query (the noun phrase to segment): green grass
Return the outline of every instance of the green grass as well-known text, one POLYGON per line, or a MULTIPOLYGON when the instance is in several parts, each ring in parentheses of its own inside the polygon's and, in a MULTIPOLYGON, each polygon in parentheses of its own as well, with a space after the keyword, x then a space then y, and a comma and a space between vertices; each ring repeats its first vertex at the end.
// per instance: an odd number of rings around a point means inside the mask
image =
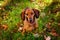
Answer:
MULTIPOLYGON (((16 39, 23 40, 37 40, 35 39, 40 40, 44 40, 44 38, 42 34, 39 34, 41 35, 37 38, 34 37, 32 33, 26 34, 23 36, 22 35, 20 32, 14 32, 12 31, 16 28, 17 29, 16 25, 17 23, 22 21, 21 18, 20 13, 21 15, 22 10, 26 8, 27 7, 34 8, 38 8, 34 6, 36 6, 36 4, 32 3, 28 0, 14 0, 13 2, 9 4, 6 8, 6 13, 7 11, 9 15, 7 17, 9 18, 5 19, 2 19, 1 23, 4 24, 8 24, 8 28, 9 27, 7 31, 1 30, 0 29, 1 37, 0 35, 0 40, 12 40, 10 39, 14 40, 18 40, 16 39)), ((46 10, 45 8, 43 12, 45 13, 45 16, 43 17, 41 17, 41 14, 38 20, 38 23, 39 27, 38 25, 39 29, 38 27, 39 32, 43 32, 44 33, 43 29, 45 28, 46 23, 50 22, 51 17, 52 18, 56 19, 55 20, 53 25, 52 23, 53 28, 54 26, 58 26, 54 23, 57 23, 57 19, 56 21, 57 18, 55 18, 55 14, 46 15, 45 11, 46 12, 50 9, 46 7, 45 6, 46 10)), ((55 40, 57 39, 54 39, 57 37, 52 36, 54 37, 51 39, 55 40)), ((58 39, 56 40, 58 40, 60 39, 60 36, 56 38, 58 39)), ((58 28, 56 29, 59 34, 58 28)), ((42 12, 39 13, 42 14, 42 12)), ((46 34, 49 35, 49 34, 50 33, 46 34)), ((38 6, 39 6, 39 5, 38 4, 38 6)), ((49 7, 49 6, 48 5, 48 7, 49 7)), ((39 9, 40 11, 40 8, 39 9)), ((5 12, 5 11, 4 10, 4 12, 5 12)), ((59 28, 60 28, 60 27, 59 26, 59 28)))

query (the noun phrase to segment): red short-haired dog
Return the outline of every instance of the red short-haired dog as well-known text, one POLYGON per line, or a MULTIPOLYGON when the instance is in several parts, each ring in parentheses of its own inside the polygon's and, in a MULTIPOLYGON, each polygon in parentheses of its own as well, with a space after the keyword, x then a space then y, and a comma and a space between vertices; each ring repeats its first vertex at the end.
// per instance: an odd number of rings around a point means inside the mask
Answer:
POLYGON ((36 20, 38 17, 39 19, 39 10, 35 9, 27 8, 23 10, 21 14, 21 18, 22 18, 24 24, 23 31, 22 33, 26 32, 30 32, 36 29, 37 27, 38 29, 38 24, 36 20))

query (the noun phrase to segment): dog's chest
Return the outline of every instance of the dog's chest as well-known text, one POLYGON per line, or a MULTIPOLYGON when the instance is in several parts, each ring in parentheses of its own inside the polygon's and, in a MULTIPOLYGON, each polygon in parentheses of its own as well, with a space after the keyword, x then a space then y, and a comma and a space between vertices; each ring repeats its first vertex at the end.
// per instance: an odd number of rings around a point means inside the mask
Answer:
POLYGON ((31 24, 26 21, 24 21, 24 29, 28 31, 31 31, 34 30, 37 26, 36 20, 33 24, 32 22, 31 24))
POLYGON ((32 24, 27 25, 30 27, 35 27, 36 23, 32 24))

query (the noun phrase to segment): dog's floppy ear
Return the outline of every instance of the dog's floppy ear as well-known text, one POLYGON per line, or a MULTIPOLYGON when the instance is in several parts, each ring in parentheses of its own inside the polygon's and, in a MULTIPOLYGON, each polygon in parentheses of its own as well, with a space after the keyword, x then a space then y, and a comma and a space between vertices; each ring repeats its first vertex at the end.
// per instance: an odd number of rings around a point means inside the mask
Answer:
POLYGON ((21 18, 24 22, 25 18, 25 11, 24 9, 21 13, 21 18))
POLYGON ((21 13, 21 18, 24 22, 25 18, 25 12, 28 8, 28 7, 24 9, 21 13))
POLYGON ((35 9, 31 9, 34 11, 36 19, 37 18, 39 18, 39 14, 40 16, 39 11, 40 10, 35 9))

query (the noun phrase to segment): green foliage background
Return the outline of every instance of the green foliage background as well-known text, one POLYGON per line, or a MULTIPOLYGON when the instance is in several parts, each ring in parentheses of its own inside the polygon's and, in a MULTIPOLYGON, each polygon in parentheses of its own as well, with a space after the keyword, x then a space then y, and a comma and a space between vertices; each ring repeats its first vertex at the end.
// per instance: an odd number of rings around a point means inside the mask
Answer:
MULTIPOLYGON (((51 26, 52 28, 55 28, 57 33, 60 34, 60 25, 57 24, 60 23, 60 11, 59 11, 55 13, 54 12, 51 12, 52 9, 53 11, 56 10, 56 8, 59 8, 60 7, 60 1, 58 0, 57 1, 55 0, 55 1, 53 0, 48 1, 48 0, 45 0, 45 3, 43 4, 44 1, 42 1, 42 3, 40 4, 39 0, 36 0, 33 2, 29 0, 11 0, 11 2, 8 5, 4 7, 5 9, 4 10, 0 10, 0 24, 8 24, 8 30, 5 31, 5 30, 0 30, 0 40, 44 40, 44 37, 43 36, 44 36, 43 34, 40 34, 40 36, 38 38, 35 38, 32 33, 25 34, 23 37, 21 33, 17 31, 16 32, 13 32, 14 29, 17 29, 17 26, 16 25, 17 23, 22 21, 20 15, 23 9, 25 9, 26 7, 30 7, 30 8, 37 8, 40 11, 40 16, 38 20, 39 28, 38 28, 39 31, 37 32, 44 33, 45 30, 44 29, 46 28, 46 23, 48 23, 48 22, 52 22, 51 19, 53 19, 53 22, 51 26), (7 13, 8 14, 6 18, 3 18, 3 15, 7 13), (53 1, 55 2, 58 2, 59 3, 53 4, 53 1), (42 4, 42 5, 41 4, 42 4), (42 5, 43 5, 43 6, 42 5), (41 6, 42 6, 42 7, 41 6), (50 12, 49 12, 50 11, 50 12)), ((57 37, 50 35, 49 33, 46 33, 47 36, 49 35, 51 36, 52 40, 60 40, 60 36, 57 37)), ((0 0, 1 2, 2 0, 0 0)))

